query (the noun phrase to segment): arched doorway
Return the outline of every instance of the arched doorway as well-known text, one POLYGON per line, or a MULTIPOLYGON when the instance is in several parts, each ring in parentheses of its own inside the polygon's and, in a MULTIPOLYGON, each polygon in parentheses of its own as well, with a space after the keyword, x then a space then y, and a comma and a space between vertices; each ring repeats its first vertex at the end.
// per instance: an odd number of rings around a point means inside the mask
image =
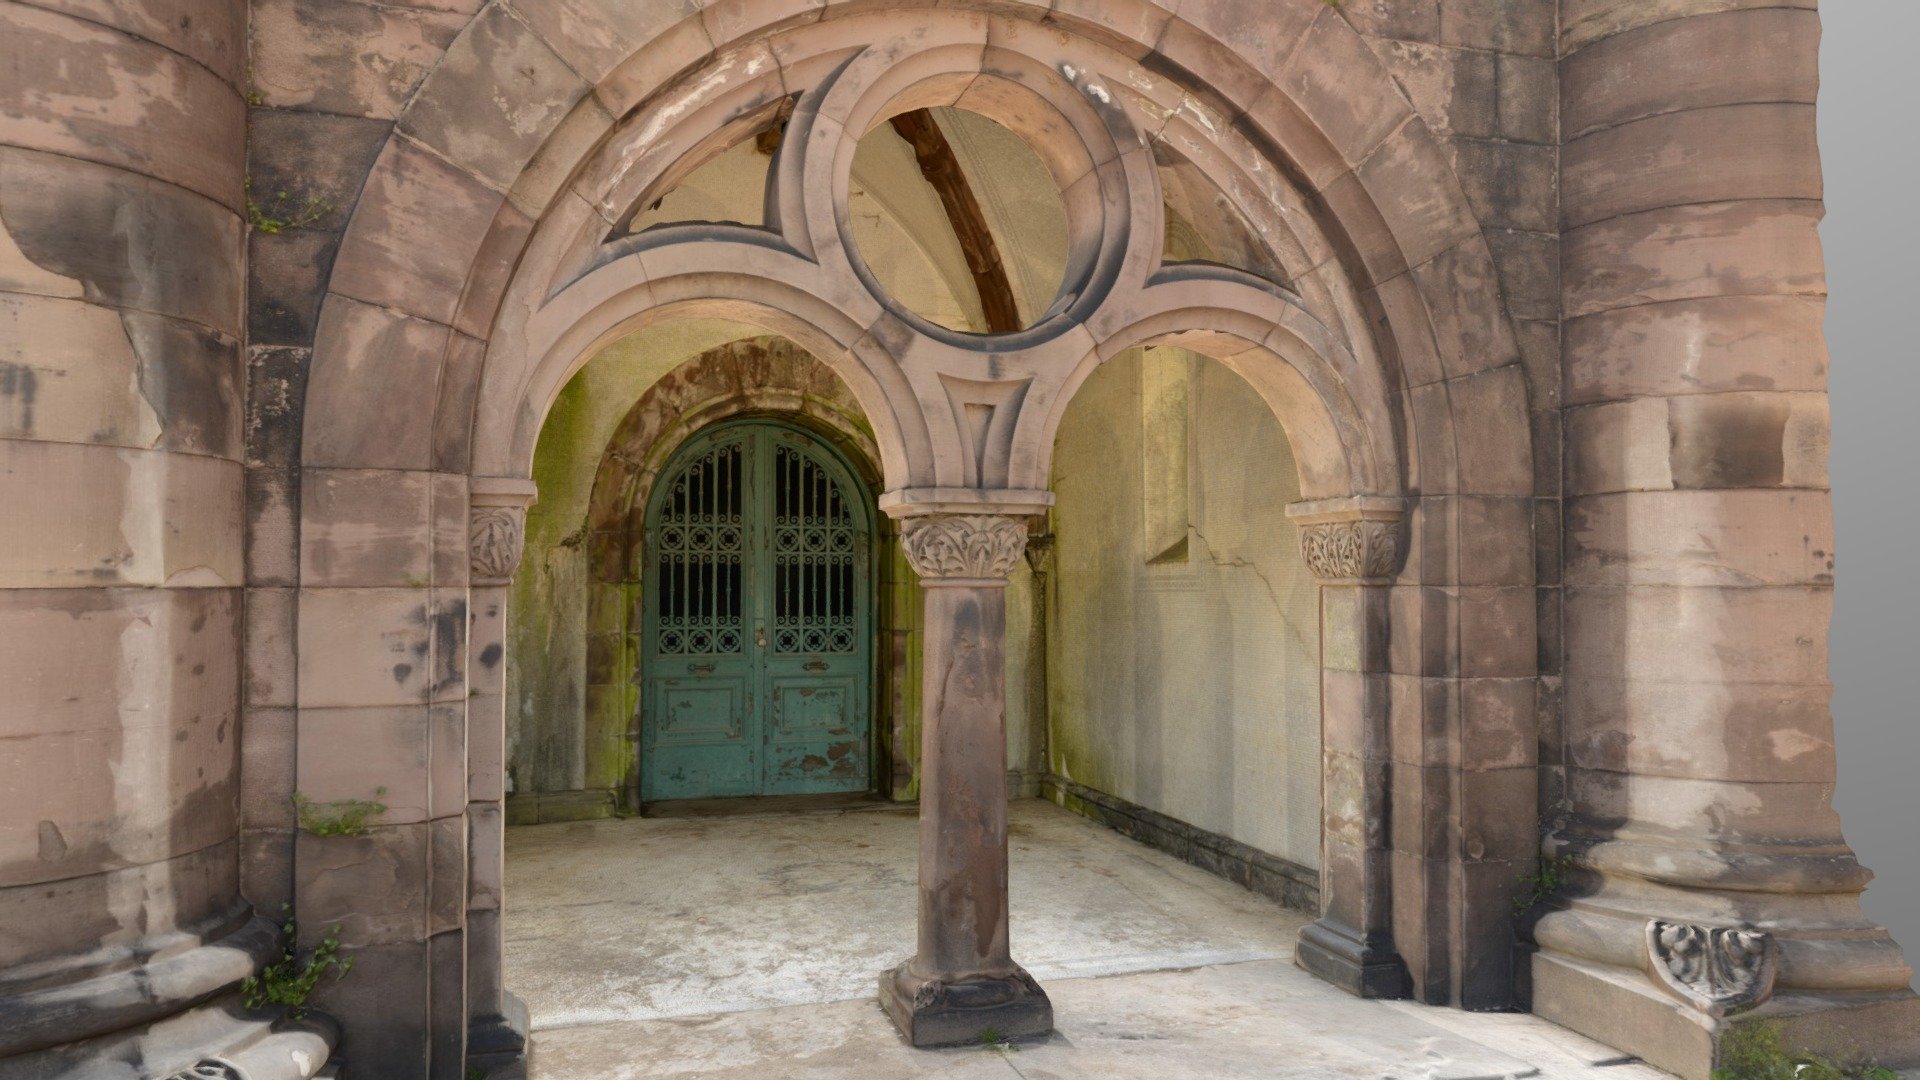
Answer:
POLYGON ((718 423, 691 438, 672 458, 647 507, 641 711, 641 796, 643 801, 859 792, 871 783, 872 585, 872 513, 850 467, 829 446, 801 428, 767 418, 718 423))

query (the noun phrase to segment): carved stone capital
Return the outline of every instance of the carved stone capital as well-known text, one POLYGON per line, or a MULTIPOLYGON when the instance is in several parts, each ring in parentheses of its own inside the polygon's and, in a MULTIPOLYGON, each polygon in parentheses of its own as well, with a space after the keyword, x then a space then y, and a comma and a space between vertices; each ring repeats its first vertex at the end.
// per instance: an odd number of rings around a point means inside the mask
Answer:
POLYGON ((1000 515, 959 515, 935 514, 908 518, 901 525, 901 541, 911 565, 923 581, 1006 579, 1019 562, 1026 544, 1027 528, 1024 518, 1000 515))
POLYGON ((475 477, 471 486, 468 535, 470 582, 474 585, 499 585, 508 582, 523 557, 526 508, 535 500, 535 490, 531 481, 511 478, 475 477))
POLYGON ((1287 509, 1288 516, 1298 524, 1303 559, 1310 572, 1323 583, 1385 583, 1398 575, 1405 553, 1401 505, 1397 499, 1355 498, 1295 504, 1287 509))
POLYGON ((1772 997, 1778 968, 1778 945, 1770 934, 1762 931, 1704 926, 1651 919, 1645 929, 1649 968, 1656 982, 1670 994, 1698 1010, 1719 1020, 1754 1008, 1772 997))
POLYGON ((471 582, 476 585, 504 583, 509 580, 523 556, 525 510, 513 507, 477 506, 471 509, 469 520, 469 546, 471 582))

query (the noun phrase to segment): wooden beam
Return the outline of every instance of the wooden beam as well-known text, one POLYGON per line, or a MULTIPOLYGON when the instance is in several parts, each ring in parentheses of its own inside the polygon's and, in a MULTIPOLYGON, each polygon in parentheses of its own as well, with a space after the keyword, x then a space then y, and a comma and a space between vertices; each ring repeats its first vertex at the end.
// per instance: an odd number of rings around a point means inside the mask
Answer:
POLYGON ((951 146, 929 111, 921 108, 896 116, 890 121, 894 129, 913 149, 923 176, 937 193, 960 245, 974 281, 989 332, 1002 333, 1021 330, 1023 326, 1007 273, 980 205, 951 146))

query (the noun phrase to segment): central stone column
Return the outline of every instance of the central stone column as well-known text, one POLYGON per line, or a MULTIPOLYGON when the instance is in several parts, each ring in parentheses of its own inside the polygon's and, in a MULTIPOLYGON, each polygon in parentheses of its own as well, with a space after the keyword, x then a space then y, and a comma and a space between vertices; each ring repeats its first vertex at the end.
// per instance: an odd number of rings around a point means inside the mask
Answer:
POLYGON ((1008 872, 1005 695, 1005 588, 1027 542, 1025 518, 1011 515, 923 512, 903 516, 902 545, 921 583, 924 603, 918 937, 916 957, 880 977, 880 1002, 913 1046, 932 1047, 1041 1035, 1052 1030, 1052 1008, 1045 992, 1010 957, 1008 934, 1008 872))

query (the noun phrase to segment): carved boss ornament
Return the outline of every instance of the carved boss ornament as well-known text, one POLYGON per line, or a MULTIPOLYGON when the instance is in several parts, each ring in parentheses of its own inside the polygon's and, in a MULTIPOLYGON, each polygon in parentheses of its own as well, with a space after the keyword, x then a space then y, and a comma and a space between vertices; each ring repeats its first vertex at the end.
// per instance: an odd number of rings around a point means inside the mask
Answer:
POLYGON ((913 569, 924 579, 988 579, 1008 577, 1019 561, 1026 544, 1027 528, 1022 518, 997 515, 934 515, 906 519, 902 527, 902 543, 913 569))
POLYGON ((1764 1003, 1773 993, 1778 967, 1778 947, 1772 936, 1766 932, 1669 922, 1651 919, 1645 928, 1649 964, 1656 982, 1677 998, 1716 1019, 1743 1012, 1764 1003))
POLYGON ((521 558, 524 539, 524 511, 518 508, 497 506, 474 507, 470 515, 469 532, 470 570, 474 581, 504 581, 510 578, 521 558))

